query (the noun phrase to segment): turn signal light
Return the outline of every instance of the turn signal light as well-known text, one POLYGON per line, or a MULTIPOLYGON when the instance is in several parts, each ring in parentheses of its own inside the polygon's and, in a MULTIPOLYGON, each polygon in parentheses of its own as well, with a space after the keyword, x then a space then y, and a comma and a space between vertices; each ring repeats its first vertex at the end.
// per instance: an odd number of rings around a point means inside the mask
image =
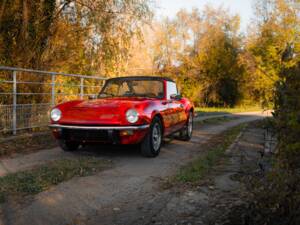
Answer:
POLYGON ((133 131, 131 130, 124 130, 120 132, 121 137, 122 136, 126 136, 133 135, 133 131))

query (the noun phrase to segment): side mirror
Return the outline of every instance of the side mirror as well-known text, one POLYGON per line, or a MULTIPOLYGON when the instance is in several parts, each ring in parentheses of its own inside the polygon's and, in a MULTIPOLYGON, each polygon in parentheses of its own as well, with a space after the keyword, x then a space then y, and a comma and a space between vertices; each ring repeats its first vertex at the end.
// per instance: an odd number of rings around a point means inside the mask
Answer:
POLYGON ((179 94, 173 94, 169 97, 173 100, 181 100, 182 98, 183 97, 179 94))
POLYGON ((89 100, 93 100, 97 98, 97 95, 93 94, 91 95, 89 95, 88 98, 89 100))

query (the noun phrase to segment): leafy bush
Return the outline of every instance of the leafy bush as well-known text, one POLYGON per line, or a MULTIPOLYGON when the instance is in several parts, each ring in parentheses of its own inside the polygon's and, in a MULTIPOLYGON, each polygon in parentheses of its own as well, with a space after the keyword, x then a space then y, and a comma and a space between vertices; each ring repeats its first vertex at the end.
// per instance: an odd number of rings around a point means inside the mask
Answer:
POLYGON ((275 166, 272 171, 266 174, 266 177, 259 179, 255 179, 250 191, 253 197, 248 210, 248 224, 253 224, 258 225, 262 224, 267 225, 282 225, 287 224, 292 225, 296 225, 300 224, 300 62, 297 66, 283 70, 281 74, 281 80, 277 84, 275 95, 275 110, 274 114, 275 120, 275 124, 270 123, 268 126, 275 126, 278 137, 278 153, 275 166))

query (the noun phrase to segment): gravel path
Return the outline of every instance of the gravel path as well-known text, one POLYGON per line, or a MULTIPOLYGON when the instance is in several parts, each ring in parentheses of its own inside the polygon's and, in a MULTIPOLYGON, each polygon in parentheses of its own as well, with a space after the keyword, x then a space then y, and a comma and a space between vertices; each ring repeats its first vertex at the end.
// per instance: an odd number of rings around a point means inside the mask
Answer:
POLYGON ((100 158, 109 159, 115 164, 114 168, 89 177, 76 178, 53 187, 49 190, 41 193, 21 204, 15 204, 7 203, 2 205, 0 216, 0 225, 21 224, 41 224, 45 225, 74 224, 99 224, 103 225, 108 224, 146 224, 147 220, 150 225, 153 214, 158 213, 168 200, 168 193, 158 191, 158 182, 165 177, 174 174, 179 167, 192 159, 196 154, 201 154, 202 146, 212 137, 231 127, 235 126, 241 123, 248 122, 263 118, 268 115, 259 113, 244 113, 236 116, 236 119, 222 124, 205 126, 207 125, 196 126, 192 140, 189 142, 184 142, 175 140, 165 143, 159 157, 152 159, 141 157, 138 151, 134 149, 116 147, 98 146, 90 147, 82 151, 75 154, 65 153, 56 148, 10 159, 2 160, 1 164, 5 167, 6 171, 17 171, 29 168, 47 161, 63 157, 74 157, 81 154, 92 154, 100 158), (155 203, 156 208, 150 206, 155 203))

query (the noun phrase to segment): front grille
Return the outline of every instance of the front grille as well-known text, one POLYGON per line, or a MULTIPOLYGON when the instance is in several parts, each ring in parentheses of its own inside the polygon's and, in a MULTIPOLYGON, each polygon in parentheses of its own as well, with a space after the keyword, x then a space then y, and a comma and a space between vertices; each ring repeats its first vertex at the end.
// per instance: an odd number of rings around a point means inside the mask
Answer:
POLYGON ((109 135, 109 132, 111 131, 105 130, 85 130, 67 129, 63 129, 62 134, 63 138, 68 140, 81 141, 85 141, 104 142, 108 142, 112 141, 113 135, 109 135))

